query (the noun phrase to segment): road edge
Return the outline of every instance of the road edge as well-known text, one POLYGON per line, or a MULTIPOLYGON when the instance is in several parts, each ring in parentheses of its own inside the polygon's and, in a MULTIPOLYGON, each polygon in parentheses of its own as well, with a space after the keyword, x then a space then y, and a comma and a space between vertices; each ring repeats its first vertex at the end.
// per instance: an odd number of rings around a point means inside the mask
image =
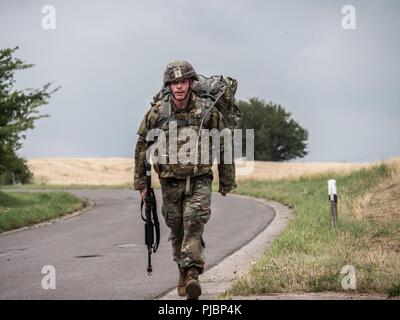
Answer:
MULTIPOLYGON (((248 242, 233 253, 225 258, 219 263, 203 273, 200 277, 203 291, 201 300, 216 299, 230 287, 232 282, 244 275, 248 272, 253 263, 259 260, 263 255, 266 249, 271 245, 272 241, 280 235, 285 229, 294 216, 293 211, 289 208, 280 203, 274 201, 242 195, 230 194, 232 196, 249 200, 260 202, 272 208, 275 213, 274 219, 267 225, 265 229, 248 242)), ((185 299, 178 296, 175 288, 156 299, 165 300, 178 300, 185 299)))

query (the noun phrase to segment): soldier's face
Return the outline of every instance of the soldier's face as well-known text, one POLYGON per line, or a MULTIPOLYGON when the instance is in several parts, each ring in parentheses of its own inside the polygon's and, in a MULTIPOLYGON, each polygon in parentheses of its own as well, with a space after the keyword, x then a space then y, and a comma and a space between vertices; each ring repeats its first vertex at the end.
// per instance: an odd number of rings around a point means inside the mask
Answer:
POLYGON ((185 99, 189 91, 190 87, 190 83, 189 79, 186 79, 174 82, 173 81, 170 85, 170 88, 174 98, 179 101, 181 101, 185 99))

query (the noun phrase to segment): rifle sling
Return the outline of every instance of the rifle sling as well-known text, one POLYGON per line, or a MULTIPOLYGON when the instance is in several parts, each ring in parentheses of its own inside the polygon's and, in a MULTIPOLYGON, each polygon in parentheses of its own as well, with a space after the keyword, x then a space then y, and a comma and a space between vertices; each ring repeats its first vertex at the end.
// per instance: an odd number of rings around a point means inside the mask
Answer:
MULTIPOLYGON (((160 226, 157 213, 157 207, 155 194, 153 188, 150 188, 150 196, 152 199, 153 204, 152 205, 152 221, 155 229, 156 237, 156 242, 153 247, 153 250, 154 254, 157 250, 160 242, 160 226)), ((146 218, 143 215, 143 213, 144 201, 142 197, 141 202, 141 216, 142 220, 146 222, 146 218)))

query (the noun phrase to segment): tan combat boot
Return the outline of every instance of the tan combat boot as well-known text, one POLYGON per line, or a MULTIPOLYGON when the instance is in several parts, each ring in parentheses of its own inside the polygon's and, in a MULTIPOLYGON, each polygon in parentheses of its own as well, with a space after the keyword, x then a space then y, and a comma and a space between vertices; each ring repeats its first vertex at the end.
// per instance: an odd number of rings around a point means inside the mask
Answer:
POLYGON ((179 268, 178 266, 179 270, 179 279, 177 289, 179 297, 180 296, 185 297, 186 295, 185 286, 186 288, 187 276, 187 269, 179 268))
POLYGON ((186 287, 186 291, 187 299, 190 300, 197 300, 198 298, 201 294, 201 287, 198 278, 199 273, 199 269, 195 267, 192 267, 188 269, 187 280, 186 287))

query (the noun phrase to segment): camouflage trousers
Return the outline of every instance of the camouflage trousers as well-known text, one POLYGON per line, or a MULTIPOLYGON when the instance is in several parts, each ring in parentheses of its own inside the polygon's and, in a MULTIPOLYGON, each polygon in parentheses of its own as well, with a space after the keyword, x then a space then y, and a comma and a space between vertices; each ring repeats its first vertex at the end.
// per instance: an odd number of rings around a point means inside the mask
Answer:
POLYGON ((163 200, 162 209, 162 214, 168 227, 172 230, 169 239, 171 242, 174 261, 182 268, 198 267, 202 274, 204 267, 204 243, 202 237, 205 225, 209 219, 211 214, 210 203, 211 205, 211 195, 212 191, 211 184, 213 178, 212 173, 201 177, 191 178, 191 186, 190 194, 185 194, 186 180, 168 179, 160 179, 163 200))

